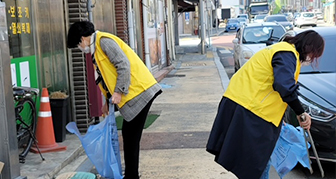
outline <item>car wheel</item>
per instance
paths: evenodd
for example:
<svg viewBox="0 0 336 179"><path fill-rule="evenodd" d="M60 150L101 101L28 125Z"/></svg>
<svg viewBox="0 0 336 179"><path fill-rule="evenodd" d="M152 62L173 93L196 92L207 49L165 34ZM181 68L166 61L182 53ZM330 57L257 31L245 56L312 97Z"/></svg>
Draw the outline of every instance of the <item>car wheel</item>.
<svg viewBox="0 0 336 179"><path fill-rule="evenodd" d="M318 25L315 24L313 25L312 26L312 27L316 27Z"/></svg>

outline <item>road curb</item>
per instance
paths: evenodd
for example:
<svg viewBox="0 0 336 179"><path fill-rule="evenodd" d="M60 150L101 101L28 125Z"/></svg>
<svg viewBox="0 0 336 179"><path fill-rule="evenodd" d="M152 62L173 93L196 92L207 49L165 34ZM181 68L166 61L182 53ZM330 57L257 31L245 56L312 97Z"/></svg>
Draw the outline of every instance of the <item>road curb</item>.
<svg viewBox="0 0 336 179"><path fill-rule="evenodd" d="M51 171L47 173L42 177L45 178L52 178L56 177L57 174L59 174L59 172L69 164L77 159L80 155L84 153L84 149L83 149L82 145L78 146L64 161L57 166Z"/></svg>
<svg viewBox="0 0 336 179"><path fill-rule="evenodd" d="M225 88L226 89L228 85L230 80L229 79L227 74L223 66L220 61L220 59L217 53L217 48L215 47L213 47L214 55L214 61L218 70L219 75L221 80L222 86L225 92Z"/></svg>

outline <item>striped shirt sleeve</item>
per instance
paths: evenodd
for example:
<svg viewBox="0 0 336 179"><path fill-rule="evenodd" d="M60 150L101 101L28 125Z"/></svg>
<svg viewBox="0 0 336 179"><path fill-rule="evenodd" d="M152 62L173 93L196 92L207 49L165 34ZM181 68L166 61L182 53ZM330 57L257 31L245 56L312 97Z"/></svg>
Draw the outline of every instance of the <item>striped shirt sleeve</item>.
<svg viewBox="0 0 336 179"><path fill-rule="evenodd" d="M123 51L116 42L112 39L103 37L100 40L101 47L103 51L108 57L111 63L113 64L117 71L118 77L117 76L116 86L114 90L114 92L122 93L124 94L128 94L128 91L130 83L130 63L127 57Z"/></svg>

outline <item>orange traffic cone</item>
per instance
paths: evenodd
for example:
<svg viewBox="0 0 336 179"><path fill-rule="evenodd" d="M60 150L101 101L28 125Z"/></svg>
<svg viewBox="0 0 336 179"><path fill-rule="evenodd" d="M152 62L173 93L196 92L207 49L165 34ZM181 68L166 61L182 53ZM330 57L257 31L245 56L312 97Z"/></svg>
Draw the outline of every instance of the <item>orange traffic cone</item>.
<svg viewBox="0 0 336 179"><path fill-rule="evenodd" d="M38 150L39 148L41 153L59 151L66 150L66 146L60 145L55 142L55 138L53 124L51 110L49 101L49 97L47 88L42 88L42 93L40 105L40 109L38 115L37 127L36 132L37 146L33 146L31 147L31 151L38 154Z"/></svg>

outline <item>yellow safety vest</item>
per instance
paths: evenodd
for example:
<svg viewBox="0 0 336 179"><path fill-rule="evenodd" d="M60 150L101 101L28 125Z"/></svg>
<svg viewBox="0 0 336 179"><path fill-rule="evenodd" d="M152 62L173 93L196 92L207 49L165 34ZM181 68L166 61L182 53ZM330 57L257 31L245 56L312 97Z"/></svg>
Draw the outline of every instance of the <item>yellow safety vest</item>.
<svg viewBox="0 0 336 179"><path fill-rule="evenodd" d="M279 93L273 89L274 78L273 74L272 59L275 53L282 51L290 51L294 53L296 57L296 70L293 76L297 83L300 71L300 65L299 54L293 45L286 42L281 42L267 47L254 54L247 63L245 63L237 73L233 75L227 89L224 94L224 96L234 101L238 104L249 110L256 115L278 127L287 107L287 103L283 102Z"/></svg>
<svg viewBox="0 0 336 179"><path fill-rule="evenodd" d="M118 75L116 69L107 56L101 48L100 43L100 39L103 37L111 38L116 42L123 51L127 57L130 63L130 80L129 93L126 95L122 93L121 102L117 105L120 109L124 104L138 95L152 86L157 83L156 79L153 76L149 70L138 56L126 43L116 36L109 33L101 32L98 31L96 34L96 40L95 45L96 49L94 54L97 65L100 71L104 81L105 82L109 92L113 94L116 84ZM99 83L99 86L101 90L105 97L107 93Z"/></svg>

